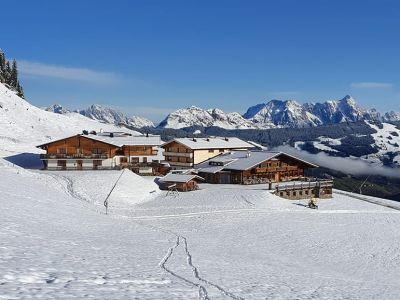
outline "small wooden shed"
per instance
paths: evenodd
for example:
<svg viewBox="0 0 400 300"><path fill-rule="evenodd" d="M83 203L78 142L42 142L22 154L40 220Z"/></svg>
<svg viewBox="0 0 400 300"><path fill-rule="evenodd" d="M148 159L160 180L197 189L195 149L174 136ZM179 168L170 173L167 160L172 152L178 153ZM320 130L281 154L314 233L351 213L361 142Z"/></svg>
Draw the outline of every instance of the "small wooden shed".
<svg viewBox="0 0 400 300"><path fill-rule="evenodd" d="M163 181L163 188L167 190L170 186L175 185L176 189L179 191L184 192L189 191L193 191L198 189L198 182L203 181L205 179L197 175L191 174L180 174L170 173L160 179L162 183Z"/></svg>

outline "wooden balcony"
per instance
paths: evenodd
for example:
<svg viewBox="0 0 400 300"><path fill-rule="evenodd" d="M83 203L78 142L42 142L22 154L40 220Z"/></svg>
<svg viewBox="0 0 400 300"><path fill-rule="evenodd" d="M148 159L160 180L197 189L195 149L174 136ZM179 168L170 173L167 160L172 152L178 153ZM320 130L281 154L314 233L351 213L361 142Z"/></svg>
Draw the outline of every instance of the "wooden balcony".
<svg viewBox="0 0 400 300"><path fill-rule="evenodd" d="M255 169L256 173L262 173L275 172L279 172L294 171L299 170L297 166L287 166L285 167L271 167L259 168Z"/></svg>
<svg viewBox="0 0 400 300"><path fill-rule="evenodd" d="M192 163L188 162L179 162L171 161L167 161L167 163L168 163L172 166L177 166L188 167L192 167L193 165Z"/></svg>
<svg viewBox="0 0 400 300"><path fill-rule="evenodd" d="M39 158L43 160L54 159L62 160L67 159L72 159L77 160L82 159L105 159L109 158L109 155L107 154L41 154Z"/></svg>
<svg viewBox="0 0 400 300"><path fill-rule="evenodd" d="M187 157L191 158L193 157L193 153L179 152L170 152L164 151L163 155L165 156L180 157Z"/></svg>

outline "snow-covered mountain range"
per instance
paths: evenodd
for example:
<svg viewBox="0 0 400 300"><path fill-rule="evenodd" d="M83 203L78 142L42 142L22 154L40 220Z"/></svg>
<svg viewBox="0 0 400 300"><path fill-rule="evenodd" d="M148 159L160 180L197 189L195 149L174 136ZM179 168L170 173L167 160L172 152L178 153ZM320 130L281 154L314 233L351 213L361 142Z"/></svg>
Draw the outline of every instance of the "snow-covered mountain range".
<svg viewBox="0 0 400 300"><path fill-rule="evenodd" d="M242 115L236 112L227 113L218 108L204 109L195 106L191 106L187 108L182 108L170 113L164 120L159 123L158 128L171 128L178 129L195 126L208 127L212 126L227 129L265 129L285 127L295 128L335 124L344 122L373 121L391 122L400 120L400 114L392 111L382 114L374 109L365 109L359 106L353 98L347 95L342 99L316 103L312 102L301 104L293 100L272 100L249 107L246 112ZM123 113L111 108L98 105L92 105L86 109L74 111L86 117L106 123L115 124L125 124L136 128L151 127L155 127L154 123L146 118L135 116L129 117ZM73 112L57 104L44 109L60 114L67 114Z"/></svg>
<svg viewBox="0 0 400 300"><path fill-rule="evenodd" d="M55 104L44 109L48 111L60 114L78 113L82 115L91 119L100 121L106 123L119 125L120 124L125 124L137 128L150 127L154 127L154 123L147 119L142 117L134 116L129 117L117 110L107 107L95 104L94 104L87 108L82 110L78 110L72 111L66 108L59 104Z"/></svg>
<svg viewBox="0 0 400 300"><path fill-rule="evenodd" d="M225 113L219 109L212 109L204 110L194 106L178 110L169 114L158 126L160 128L174 128L178 129L193 126L198 126L207 127L214 126L229 129L243 129L266 128L270 128L274 125L265 123L259 126L251 121L244 118L240 114L235 112L231 113Z"/></svg>
<svg viewBox="0 0 400 300"><path fill-rule="evenodd" d="M205 127L214 126L229 129L269 128L284 127L305 127L334 124L345 122L368 121L378 120L387 122L400 120L400 114L392 111L384 114L381 114L374 109L368 110L360 107L351 96L345 96L344 99L328 101L321 103L309 103L301 104L293 100L274 100L252 106L242 115L238 113L225 113L219 109L214 109L204 110L194 106L184 109L180 109L170 114L157 126L161 128L183 128L196 125Z"/></svg>

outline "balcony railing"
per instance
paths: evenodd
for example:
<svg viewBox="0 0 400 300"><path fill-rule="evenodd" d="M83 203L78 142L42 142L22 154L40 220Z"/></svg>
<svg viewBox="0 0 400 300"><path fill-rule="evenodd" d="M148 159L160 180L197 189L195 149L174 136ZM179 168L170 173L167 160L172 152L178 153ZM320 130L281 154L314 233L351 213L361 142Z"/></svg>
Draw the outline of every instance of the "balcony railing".
<svg viewBox="0 0 400 300"><path fill-rule="evenodd" d="M105 159L109 158L109 155L107 154L41 154L39 158L45 160L50 159Z"/></svg>
<svg viewBox="0 0 400 300"><path fill-rule="evenodd" d="M178 152L174 152L164 151L163 155L166 156L183 157L189 157L189 158L193 157L193 153Z"/></svg>
<svg viewBox="0 0 400 300"><path fill-rule="evenodd" d="M188 162L179 162L171 161L167 161L167 163L168 163L172 166L185 166L189 167L193 165L192 163Z"/></svg>

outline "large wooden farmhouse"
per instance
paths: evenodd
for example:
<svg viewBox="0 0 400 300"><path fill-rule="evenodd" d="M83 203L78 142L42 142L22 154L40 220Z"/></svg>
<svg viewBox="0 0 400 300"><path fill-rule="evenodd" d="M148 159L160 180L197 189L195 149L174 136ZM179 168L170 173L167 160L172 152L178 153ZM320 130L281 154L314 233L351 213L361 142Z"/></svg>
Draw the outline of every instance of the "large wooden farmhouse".
<svg viewBox="0 0 400 300"><path fill-rule="evenodd" d="M54 170L61 170L74 169L78 170L89 169L109 169L121 167L128 167L138 173L152 173L152 162L162 159L158 154L158 148L161 144L160 136L148 135L133 135L125 133L96 133L90 134L86 133L80 134L53 141L37 146L42 149L46 150L46 154L41 155L45 169Z"/></svg>
<svg viewBox="0 0 400 300"><path fill-rule="evenodd" d="M164 153L165 161L169 163L172 169L190 168L211 158L233 150L247 150L255 147L251 144L234 137L227 138L219 137L210 137L208 138L177 138L163 144L161 147L165 149Z"/></svg>
<svg viewBox="0 0 400 300"><path fill-rule="evenodd" d="M196 166L199 175L209 183L217 183L250 184L287 181L298 179L304 176L304 171L309 168L314 168L318 166L311 163L282 152L258 151L233 151L210 159Z"/></svg>

